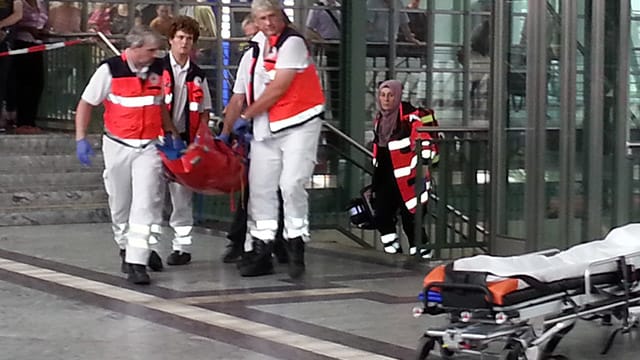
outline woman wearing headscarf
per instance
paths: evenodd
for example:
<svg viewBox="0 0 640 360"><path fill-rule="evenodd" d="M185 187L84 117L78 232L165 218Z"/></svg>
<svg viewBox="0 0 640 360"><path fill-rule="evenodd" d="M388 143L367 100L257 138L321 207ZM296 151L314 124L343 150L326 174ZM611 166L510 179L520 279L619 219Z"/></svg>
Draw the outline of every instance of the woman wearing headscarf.
<svg viewBox="0 0 640 360"><path fill-rule="evenodd" d="M423 125L435 121L433 111L414 107L410 103L401 101L402 91L402 83L396 80L387 80L380 85L377 96L377 106L378 110L374 119L374 171L372 185L374 196L375 225L380 233L384 251L391 254L402 253L399 238L395 228L398 210L402 220L402 225L410 246L409 253L414 256L418 251L414 232L415 222L415 214L417 206L425 206L429 197L430 183L430 171L425 171L423 192L418 202L415 192L417 155L415 150L416 140L420 137L423 141L422 155L424 164L428 165L437 153L436 145L429 141L432 137L427 133L418 133L417 129ZM421 258L431 258L431 250L420 249ZM427 236L423 227L421 244L426 244Z"/></svg>

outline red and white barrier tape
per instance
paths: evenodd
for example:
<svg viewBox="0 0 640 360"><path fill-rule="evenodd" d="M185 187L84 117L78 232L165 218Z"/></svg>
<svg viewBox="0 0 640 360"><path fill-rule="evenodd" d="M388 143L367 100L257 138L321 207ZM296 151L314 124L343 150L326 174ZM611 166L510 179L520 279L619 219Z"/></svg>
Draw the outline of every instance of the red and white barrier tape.
<svg viewBox="0 0 640 360"><path fill-rule="evenodd" d="M45 51L61 48L78 44L84 40L74 40L45 44L38 45L26 48L1 52L0 53L0 57L7 56L24 54Z"/></svg>

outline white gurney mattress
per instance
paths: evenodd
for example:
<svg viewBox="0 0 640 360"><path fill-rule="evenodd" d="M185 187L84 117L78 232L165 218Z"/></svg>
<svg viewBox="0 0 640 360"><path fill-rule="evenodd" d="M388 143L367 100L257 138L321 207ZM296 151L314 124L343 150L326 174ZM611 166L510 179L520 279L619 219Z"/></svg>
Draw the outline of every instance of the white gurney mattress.
<svg viewBox="0 0 640 360"><path fill-rule="evenodd" d="M458 271L487 272L496 276L507 278L520 275L529 276L543 282L551 282L559 280L583 276L585 271L590 263L615 257L629 255L640 251L640 224L630 224L611 230L603 240L599 240L574 246L553 256L548 256L537 254L526 254L517 256L503 257L480 255L454 261L453 270ZM602 273L616 270L617 266L614 262L592 268L593 273ZM640 265L640 258L627 259L627 264Z"/></svg>

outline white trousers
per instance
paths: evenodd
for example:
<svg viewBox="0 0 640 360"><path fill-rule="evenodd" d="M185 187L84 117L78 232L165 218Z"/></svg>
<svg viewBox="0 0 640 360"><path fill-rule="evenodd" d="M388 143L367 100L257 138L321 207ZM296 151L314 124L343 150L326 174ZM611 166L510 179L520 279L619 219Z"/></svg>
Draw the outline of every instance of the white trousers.
<svg viewBox="0 0 640 360"><path fill-rule="evenodd" d="M286 130L262 141L252 141L250 154L249 181L248 229L251 236L264 241L273 241L278 227L278 216L279 202L277 194L278 187L282 191L284 214L284 237L288 239L302 236L305 241L309 241L308 206L308 195L305 187L313 173L316 162L316 156L320 132L322 123L319 117L305 124ZM251 250L251 237L248 236L245 245L245 250Z"/></svg>
<svg viewBox="0 0 640 360"><path fill-rule="evenodd" d="M128 147L104 136L102 148L105 165L103 176L112 219L112 227L114 231L114 239L119 247L126 250L126 263L146 265L149 257L149 239L151 232L151 224L160 223L162 214L162 162L154 145L150 144L143 149Z"/></svg>
<svg viewBox="0 0 640 360"><path fill-rule="evenodd" d="M173 231L172 248L175 251L186 252L191 253L193 221L193 213L192 204L193 192L189 189L175 182L168 182L168 188L171 200L172 208L169 224Z"/></svg>

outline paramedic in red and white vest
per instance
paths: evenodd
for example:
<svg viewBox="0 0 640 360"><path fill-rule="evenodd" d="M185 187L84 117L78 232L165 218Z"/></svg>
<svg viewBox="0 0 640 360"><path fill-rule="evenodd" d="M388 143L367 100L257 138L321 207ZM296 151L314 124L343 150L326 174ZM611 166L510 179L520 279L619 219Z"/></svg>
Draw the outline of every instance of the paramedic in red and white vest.
<svg viewBox="0 0 640 360"><path fill-rule="evenodd" d="M253 121L253 139L251 143L251 164L249 168L249 234L245 246L246 253L238 265L241 276L255 276L273 273L271 250L278 225L278 186L281 190L284 203L284 235L289 255L289 274L293 279L301 276L305 270L304 255L305 242L309 240L308 207L308 197L305 187L314 170L324 104L324 98L318 75L303 37L287 25L280 0L253 0L251 9L252 15L260 31L252 39L250 49L243 55L238 69L233 95L228 104L221 138L227 137L236 121ZM245 101L248 105L241 114Z"/></svg>
<svg viewBox="0 0 640 360"><path fill-rule="evenodd" d="M409 242L409 253L414 256L419 252L414 232L416 207L426 205L429 196L430 184L430 173L425 171L424 190L418 202L415 192L417 156L415 152L415 142L419 135L423 140L422 156L426 165L436 156L436 146L427 142L432 137L427 133L418 133L417 129L423 125L434 121L434 114L432 110L427 110L422 113L408 102L401 102L402 84L396 80L387 80L380 85L377 96L378 109L374 121L374 170L372 185L375 198L374 204L375 224L380 234L384 251L391 254L402 253L402 250L396 228L397 213L400 213L403 229ZM431 258L431 251L422 248L419 255L423 258ZM427 237L423 226L420 245L427 244Z"/></svg>
<svg viewBox="0 0 640 360"><path fill-rule="evenodd" d="M190 54L199 36L199 23L191 17L181 15L174 18L169 30L169 38L170 50L164 59L165 71L163 75L163 83L165 87L165 101L174 123L182 139L189 145L193 141L199 125L203 122L207 123L209 112L211 108L211 99L204 72L194 63L190 59ZM167 259L167 265L183 265L191 262L192 230L193 226L192 191L176 182L170 181L168 185L172 206L169 224L173 231L172 252ZM160 226L156 225L153 232L158 234ZM152 242L157 241L153 235Z"/></svg>
<svg viewBox="0 0 640 360"><path fill-rule="evenodd" d="M92 147L87 138L87 131L90 121L92 108L102 103L104 107L104 135L102 139L102 149L105 167L103 176L111 214L114 237L122 258L122 271L128 273L128 281L137 284L149 284L150 280L146 270L147 264L155 270L161 269L150 263L151 250L149 244L152 224L160 223L163 203L162 178L162 161L154 145L156 139L165 132L165 141L172 141L170 134L178 133L170 118L165 105L162 82L163 62L155 56L163 41L162 37L146 27L139 26L133 29L126 37L128 46L122 54L108 59L99 66L86 87L77 106L75 123L76 127L77 157L84 166L91 165ZM177 138L175 147L180 146L181 140Z"/></svg>

